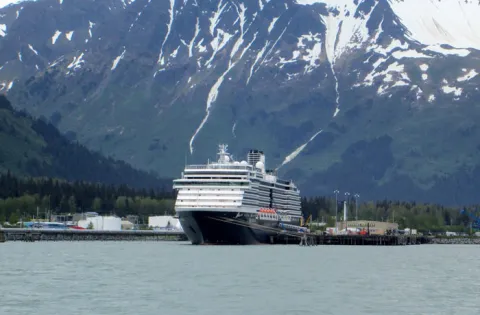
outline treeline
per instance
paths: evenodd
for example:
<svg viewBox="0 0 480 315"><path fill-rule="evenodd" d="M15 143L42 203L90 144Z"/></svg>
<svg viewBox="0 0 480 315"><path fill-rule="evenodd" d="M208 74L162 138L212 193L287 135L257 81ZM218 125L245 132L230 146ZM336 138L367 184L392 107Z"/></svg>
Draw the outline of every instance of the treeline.
<svg viewBox="0 0 480 315"><path fill-rule="evenodd" d="M407 228L415 228L423 232L442 232L446 231L467 232L470 230L470 224L471 220L467 214L460 212L463 209L479 218L480 215L476 213L477 207L473 206L465 207L447 207L436 204L427 204L421 203L384 200L380 201L358 202L358 220L369 220L398 223L400 229ZM302 207L305 217L312 215L313 220L324 220L330 226L334 226L335 214L335 198L327 197L316 197L312 198L302 198ZM356 210L355 199L348 199L348 220L355 220ZM338 207L338 219L343 218L343 203L339 200Z"/></svg>
<svg viewBox="0 0 480 315"><path fill-rule="evenodd" d="M5 110L12 115L0 115L1 120L0 131L5 133L18 143L25 143L21 150L25 150L21 156L13 156L18 150L0 149L0 163L10 160L14 160L19 174L35 177L41 176L61 178L71 181L78 180L118 185L125 184L137 188L144 188L151 187L158 189L171 186L171 179L165 179L152 172L147 172L135 169L126 162L103 156L99 153L90 150L76 141L70 141L52 124L45 119L35 119L25 112L15 110L4 95L0 95L0 109ZM38 145L42 140L45 144L42 148ZM25 126L29 126L29 132L25 132Z"/></svg>
<svg viewBox="0 0 480 315"><path fill-rule="evenodd" d="M91 183L78 181L74 182L48 178L19 178L8 173L0 176L0 224L7 221L14 224L20 219L29 220L37 215L37 207L41 218L47 213L74 213L94 211L103 215L114 214L119 216L138 215L144 218L149 215L174 214L174 200L175 196L173 191L159 190L134 189L124 185L117 186Z"/></svg>

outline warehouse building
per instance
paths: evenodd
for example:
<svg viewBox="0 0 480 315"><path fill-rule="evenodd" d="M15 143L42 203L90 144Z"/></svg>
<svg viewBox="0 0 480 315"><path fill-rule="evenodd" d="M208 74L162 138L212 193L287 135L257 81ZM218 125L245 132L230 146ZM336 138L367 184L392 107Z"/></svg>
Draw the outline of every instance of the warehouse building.
<svg viewBox="0 0 480 315"><path fill-rule="evenodd" d="M122 229L121 224L121 220L119 217L111 216L89 216L84 220L78 221L78 226L86 229L90 228L94 230L109 231L119 231Z"/></svg>
<svg viewBox="0 0 480 315"><path fill-rule="evenodd" d="M167 216L152 216L148 218L148 226L155 229L161 229L178 230L182 230L182 228L179 219L175 217L166 215Z"/></svg>
<svg viewBox="0 0 480 315"><path fill-rule="evenodd" d="M370 235L384 235L390 233L396 233L398 230L398 223L384 222L378 221L358 220L360 221L347 221L346 227L350 233L358 233L362 231L366 231L370 233ZM346 222L342 221L338 223L339 234L345 233L345 223ZM334 228L327 228L327 232L331 234L335 234Z"/></svg>

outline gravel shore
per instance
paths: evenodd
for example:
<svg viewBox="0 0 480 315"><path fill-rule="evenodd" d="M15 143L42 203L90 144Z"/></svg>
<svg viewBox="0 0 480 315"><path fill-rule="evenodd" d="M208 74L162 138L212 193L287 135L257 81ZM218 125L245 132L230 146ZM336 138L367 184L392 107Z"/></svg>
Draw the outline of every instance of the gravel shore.
<svg viewBox="0 0 480 315"><path fill-rule="evenodd" d="M480 239L479 237L475 238L461 237L456 237L452 238L432 238L430 243L433 244L452 244L459 245L463 244L480 245Z"/></svg>

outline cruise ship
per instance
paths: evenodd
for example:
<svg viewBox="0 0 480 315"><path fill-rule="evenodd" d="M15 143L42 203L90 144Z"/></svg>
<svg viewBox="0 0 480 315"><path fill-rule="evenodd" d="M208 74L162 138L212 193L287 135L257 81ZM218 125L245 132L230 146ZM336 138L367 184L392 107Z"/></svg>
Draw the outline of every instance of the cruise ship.
<svg viewBox="0 0 480 315"><path fill-rule="evenodd" d="M273 243L276 235L286 231L295 233L308 231L302 225L303 219L301 209L300 191L292 181L279 179L273 171L265 170L265 156L263 152L258 150L250 150L247 156L247 160L237 161L227 151L228 145L221 144L219 148L217 161L199 165L187 165L182 173L180 178L173 181L174 189L178 191L175 205L175 209L183 229L192 244L239 244L243 245Z"/></svg>

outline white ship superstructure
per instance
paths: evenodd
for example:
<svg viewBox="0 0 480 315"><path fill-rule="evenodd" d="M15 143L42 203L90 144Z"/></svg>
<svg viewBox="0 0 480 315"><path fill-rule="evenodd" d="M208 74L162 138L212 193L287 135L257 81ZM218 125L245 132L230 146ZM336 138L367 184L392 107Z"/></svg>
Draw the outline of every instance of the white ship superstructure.
<svg viewBox="0 0 480 315"><path fill-rule="evenodd" d="M227 153L227 145L220 145L218 161L204 165L187 165L180 179L174 180L174 188L179 190L175 206L177 212L202 210L256 213L261 209L276 209L277 213L297 217L301 217L299 191L292 181L279 180L274 174L265 171L265 157L261 151L253 150L248 154L248 161L233 161L232 157Z"/></svg>
<svg viewBox="0 0 480 315"><path fill-rule="evenodd" d="M299 225L302 216L299 190L292 181L283 180L277 177L274 171L266 171L265 166L265 156L263 152L258 150L250 150L246 161L235 161L227 151L227 145L219 145L218 160L201 165L187 165L182 173L181 178L174 180L174 188L178 190L175 208L185 232L189 234L188 229L183 225L190 225L191 233L205 234L205 217L228 216L241 217L244 221L272 225L267 222L294 224Z"/></svg>

